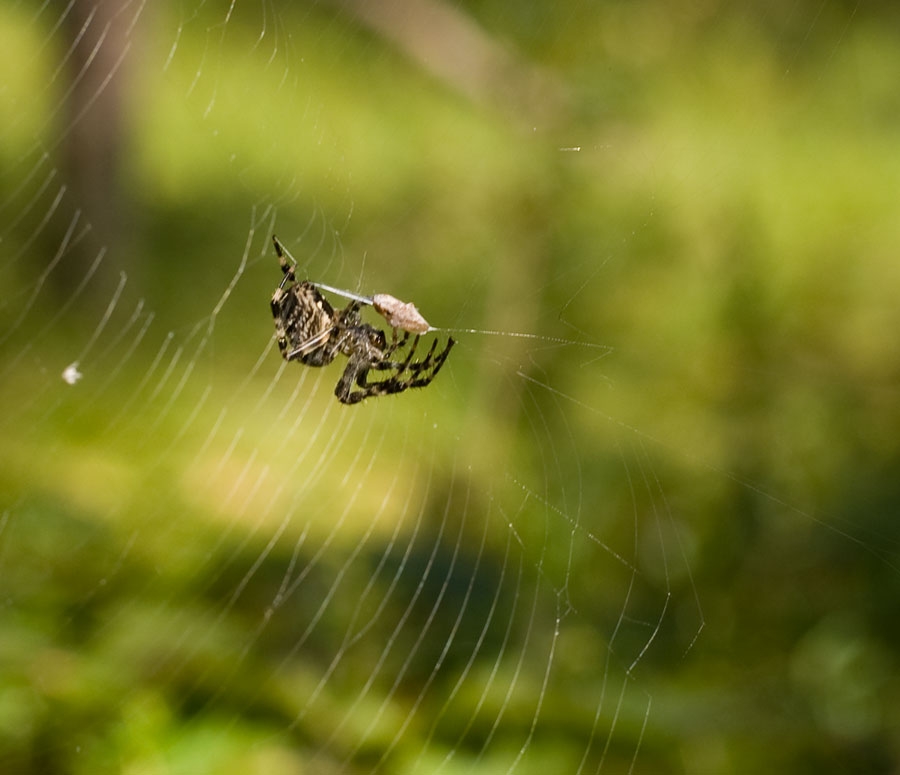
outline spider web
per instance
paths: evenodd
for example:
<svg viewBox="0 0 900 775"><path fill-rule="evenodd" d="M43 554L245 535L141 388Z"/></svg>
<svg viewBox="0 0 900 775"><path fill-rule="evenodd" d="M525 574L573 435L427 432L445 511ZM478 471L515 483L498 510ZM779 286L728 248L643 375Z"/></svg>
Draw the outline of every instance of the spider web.
<svg viewBox="0 0 900 775"><path fill-rule="evenodd" d="M4 49L0 80L0 317L0 482L0 770L12 772L699 772L894 771L900 761L896 723L897 486L897 327L896 94L882 74L899 64L891 9L805 3L748 12L721 3L624 6L574 2L539 10L438 2L71 2L7 3L0 12ZM434 327L421 344L458 342L431 385L345 408L332 395L346 361L316 370L280 359L267 304L282 275L270 244L274 232L300 261L298 276L366 297L383 292L415 304Z"/></svg>

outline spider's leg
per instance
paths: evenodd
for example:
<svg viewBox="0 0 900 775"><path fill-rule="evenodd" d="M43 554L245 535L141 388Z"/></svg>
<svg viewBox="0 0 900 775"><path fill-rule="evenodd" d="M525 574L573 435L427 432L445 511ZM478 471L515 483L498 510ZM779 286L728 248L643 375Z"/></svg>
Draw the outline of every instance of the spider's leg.
<svg viewBox="0 0 900 775"><path fill-rule="evenodd" d="M281 317L283 309L286 303L283 295L276 291L270 302L271 313L277 322Z"/></svg>
<svg viewBox="0 0 900 775"><path fill-rule="evenodd" d="M411 370L417 373L420 371L427 370L431 368L433 364L433 358L437 344L437 339L435 339L425 357L420 361L415 362L411 367Z"/></svg>
<svg viewBox="0 0 900 775"><path fill-rule="evenodd" d="M434 379L446 360L450 351L456 342L451 336L446 346L442 352L431 362L431 367L430 372L421 377L416 377L409 382L409 387L423 387L428 385ZM428 355L429 360L435 348L434 345Z"/></svg>
<svg viewBox="0 0 900 775"><path fill-rule="evenodd" d="M393 361L387 359L393 351L402 347L409 337L409 333L405 333L403 337L399 340L399 345L395 348L393 344L384 350L382 359L369 365L369 369L379 371L395 371L396 375L402 373L409 368L411 359L414 352L418 337L417 336L409 355L402 361Z"/></svg>
<svg viewBox="0 0 900 775"><path fill-rule="evenodd" d="M369 383L365 381L365 375L360 375L357 379L358 390L347 392L345 395L339 394L336 389L336 394L343 403L350 404L357 403L368 397L375 397L399 393L405 391L411 384L393 377L389 379L377 382Z"/></svg>
<svg viewBox="0 0 900 775"><path fill-rule="evenodd" d="M291 294L286 294L279 288L275 292L270 302L270 307L275 323L275 328L276 338L281 353L284 358L288 359L287 351L288 345L288 334L284 321L292 316L296 301Z"/></svg>
<svg viewBox="0 0 900 775"><path fill-rule="evenodd" d="M373 363L367 363L362 356L352 355L335 389L335 394L342 403L349 404L355 404L369 397L391 394L401 392L407 388L407 383L397 378L406 370L413 353L403 362L399 363L383 360ZM369 383L367 379L370 370L385 371L396 371L393 375L387 379L376 382ZM408 334L403 337L404 342ZM416 342L414 341L413 352Z"/></svg>
<svg viewBox="0 0 900 775"><path fill-rule="evenodd" d="M356 327L361 323L359 313L361 305L357 300L351 300L344 309L340 310L337 315L343 327L349 329Z"/></svg>
<svg viewBox="0 0 900 775"><path fill-rule="evenodd" d="M285 251L275 235L272 236L273 242L277 258L284 276L279 286L280 290L284 288L287 281L296 282L295 271L293 266L286 261Z"/></svg>
<svg viewBox="0 0 900 775"><path fill-rule="evenodd" d="M409 369L411 364L414 364L413 359L421 336L417 334L413 339L413 340L406 358L401 362L393 378L391 379L397 379L398 377ZM409 335L408 332L404 337L403 341L405 342Z"/></svg>
<svg viewBox="0 0 900 775"><path fill-rule="evenodd" d="M409 338L409 331L404 331L403 337L398 337L398 329L392 327L392 341L389 347L384 352L384 359L386 360L395 352L399 349L402 349L406 344Z"/></svg>
<svg viewBox="0 0 900 775"><path fill-rule="evenodd" d="M368 397L374 397L399 393L411 388L419 388L427 386L435 377L443 365L456 342L450 337L446 346L438 355L434 356L438 340L435 340L425 359L408 364L399 364L400 369L388 379L372 383L366 383L364 373L356 380L361 390L351 394L354 403ZM406 377L402 378L404 365L408 366Z"/></svg>
<svg viewBox="0 0 900 775"><path fill-rule="evenodd" d="M415 361L408 365L406 370L409 374L406 381L418 383L419 380L426 379L430 381L431 377L421 377L422 373L426 374L430 371L433 372L436 367L436 361L434 358L434 354L437 344L436 338L425 357L421 360Z"/></svg>
<svg viewBox="0 0 900 775"><path fill-rule="evenodd" d="M362 362L355 357L351 357L334 391L335 396L344 404L355 404L372 394L369 389L373 386L366 383L366 377L368 370ZM354 383L360 386L361 390L353 391Z"/></svg>
<svg viewBox="0 0 900 775"><path fill-rule="evenodd" d="M437 338L422 361L413 360L419 340L418 334L414 339L409 353L401 363L384 360L367 364L362 356L352 356L335 390L335 394L343 404L355 404L367 398L401 393L410 388L426 387L433 380L443 365L456 342L449 337L446 347L436 355ZM367 378L370 370L395 372L385 380L368 383ZM391 348L386 348L385 354L389 353ZM408 338L408 333L403 339Z"/></svg>
<svg viewBox="0 0 900 775"><path fill-rule="evenodd" d="M372 384L384 385L392 381L400 382L400 376L417 365L412 360L416 350L420 337L416 335L411 346L408 355L401 361L392 361L384 359L369 365L370 369L378 371L394 371L394 374L387 379ZM406 332L400 341L400 347L407 341L410 333ZM385 356L389 355L394 348L390 346L385 352ZM400 392L398 391L387 391L390 392Z"/></svg>
<svg viewBox="0 0 900 775"><path fill-rule="evenodd" d="M284 356L289 361L298 357L306 351L313 350L328 339L334 328L329 328L302 342Z"/></svg>

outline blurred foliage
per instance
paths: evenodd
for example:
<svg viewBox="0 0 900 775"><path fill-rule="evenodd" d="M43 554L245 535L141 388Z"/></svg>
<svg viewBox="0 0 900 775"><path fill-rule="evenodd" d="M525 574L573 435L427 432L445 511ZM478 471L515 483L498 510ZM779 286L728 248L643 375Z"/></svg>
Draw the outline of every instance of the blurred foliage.
<svg viewBox="0 0 900 775"><path fill-rule="evenodd" d="M652 687L652 712L640 692L627 694L603 762L604 771L627 771L638 744L640 770L659 772L896 772L899 766L898 598L900 238L896 191L900 190L900 18L890 3L577 2L515 6L491 0L454 5L535 76L553 109L527 97L530 81L500 81L524 96L521 103L470 100L368 26L327 4L237 4L226 24L217 4L156 3L137 29L126 101L127 136L120 183L128 220L111 249L129 257L128 304L144 297L159 326L190 347L210 336L193 368L217 389L210 401L192 382L173 400L143 382L160 343L134 329L97 367L118 379L92 402L41 392L46 373L71 360L71 342L33 321L56 314L72 287L41 297L27 321L34 350L12 365L0 394L8 407L0 448L0 769L10 772L334 772L374 767L429 681L447 681L446 691L427 695L421 718L389 761L390 772L431 771L465 731L451 766L490 773L508 759L474 758L501 711L512 732L492 750L516 749L535 709L504 697L516 666L502 659L509 623L519 628L538 589L558 604L538 606L520 684L540 686L556 621L571 605L579 619L555 644L557 673L524 772L577 770L601 688L614 698L628 679L596 667L606 655L632 569L586 538L588 530L614 547L628 546L636 520L671 532L634 549L642 572L614 651L627 663L645 643L661 597L673 602L635 677ZM599 345L538 348L528 339L472 336L461 342L426 411L438 439L432 467L411 442L400 457L369 452L422 419L424 398L377 410L365 440L311 439L305 452L277 446L270 433L301 388L252 369L272 330L266 302L280 277L267 240L273 227L313 278L338 287L396 291L444 326L533 333ZM22 178L45 151L55 160L64 137L65 45L49 17L18 3L0 10L0 113L9 119L0 143L0 197L26 215L3 212L2 326L15 331L19 306L52 258L62 235L33 225L52 208L52 187L24 204ZM446 697L464 666L450 653L444 674L432 671L455 624L466 642L485 640L472 669L479 695ZM333 460L298 502L247 482L293 481L302 454ZM323 683L336 645L381 602L390 608ZM408 543L392 544L394 522L421 496L429 526ZM275 589L299 566L306 586L257 631ZM363 487L345 507L347 470L371 484L401 474L407 493ZM330 373L302 411L331 422ZM547 518L553 506L586 518L577 542ZM405 644L423 629L430 636L414 655L381 651L393 634ZM165 442L220 427L211 449ZM315 551L340 513L348 530L326 554ZM73 328L97 326L98 305L75 305ZM523 498L518 482L496 480L500 468L547 487ZM244 411L221 416L215 399L238 394ZM207 318L240 266L237 288L214 318ZM365 698L359 692L381 656L388 663ZM281 517L310 510L309 534ZM299 752L326 744L327 755L309 764ZM406 629L394 634L386 625L407 612ZM278 450L262 466L254 454L269 445ZM318 692L315 714L304 715L305 699ZM519 497L521 513L501 512Z"/></svg>

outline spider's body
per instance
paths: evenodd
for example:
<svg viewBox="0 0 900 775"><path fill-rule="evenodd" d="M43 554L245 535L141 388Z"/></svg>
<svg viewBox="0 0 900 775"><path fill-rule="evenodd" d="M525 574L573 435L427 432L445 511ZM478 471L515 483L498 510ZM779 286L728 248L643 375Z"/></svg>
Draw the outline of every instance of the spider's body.
<svg viewBox="0 0 900 775"><path fill-rule="evenodd" d="M298 281L280 243L273 237L275 248L284 277L271 298L271 309L275 321L276 337L283 358L288 361L296 360L306 365L317 367L328 365L340 354L348 357L348 363L335 389L335 394L342 403L354 404L368 397L402 392L411 387L425 387L432 381L442 366L455 342L451 337L444 350L436 355L437 339L422 360L413 360L420 337L415 335L405 357L397 361L391 359L409 343L410 331L404 331L400 337L397 327L393 327L390 345L382 331L362 321L360 317L360 302L354 299L343 309L335 311L315 285L307 281ZM367 382L368 375L371 370L393 372L391 376L377 382Z"/></svg>

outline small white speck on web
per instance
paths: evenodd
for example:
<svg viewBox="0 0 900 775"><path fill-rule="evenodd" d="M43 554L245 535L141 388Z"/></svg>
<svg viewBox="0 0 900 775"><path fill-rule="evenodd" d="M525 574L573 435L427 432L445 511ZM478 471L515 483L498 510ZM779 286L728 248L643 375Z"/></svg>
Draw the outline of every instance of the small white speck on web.
<svg viewBox="0 0 900 775"><path fill-rule="evenodd" d="M70 385L73 385L82 378L82 374L78 369L79 362L75 361L67 366L62 373L62 379Z"/></svg>

